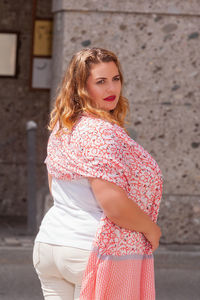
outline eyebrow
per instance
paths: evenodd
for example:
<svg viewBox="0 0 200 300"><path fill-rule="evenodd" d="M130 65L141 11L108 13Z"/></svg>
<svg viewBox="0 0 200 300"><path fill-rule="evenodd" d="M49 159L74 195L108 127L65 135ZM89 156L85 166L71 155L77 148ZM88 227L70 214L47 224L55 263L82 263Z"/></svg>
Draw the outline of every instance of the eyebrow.
<svg viewBox="0 0 200 300"><path fill-rule="evenodd" d="M108 79L105 77L97 77L96 80L103 79ZM119 73L118 75L114 75L113 78L115 77L119 77L120 75Z"/></svg>

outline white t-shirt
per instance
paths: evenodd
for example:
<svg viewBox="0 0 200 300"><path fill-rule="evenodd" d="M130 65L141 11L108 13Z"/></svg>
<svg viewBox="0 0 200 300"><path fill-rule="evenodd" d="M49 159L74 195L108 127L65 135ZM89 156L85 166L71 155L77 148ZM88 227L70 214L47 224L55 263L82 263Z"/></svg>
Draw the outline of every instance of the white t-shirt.
<svg viewBox="0 0 200 300"><path fill-rule="evenodd" d="M69 246L82 249L91 250L98 224L103 212L101 208L98 204L89 182L87 178L83 178L76 180L69 181L63 180L59 180L53 177L51 186L54 203L53 207L51 207L44 217L41 224L40 228L35 240L37 242L41 242L58 245Z"/></svg>

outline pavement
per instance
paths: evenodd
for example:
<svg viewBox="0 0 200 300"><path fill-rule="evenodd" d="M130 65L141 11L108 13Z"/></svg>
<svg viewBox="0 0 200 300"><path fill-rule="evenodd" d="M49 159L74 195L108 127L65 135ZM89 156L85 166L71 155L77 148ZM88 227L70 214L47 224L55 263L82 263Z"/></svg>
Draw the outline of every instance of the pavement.
<svg viewBox="0 0 200 300"><path fill-rule="evenodd" d="M32 265L32 250L34 241L34 237L25 233L24 228L19 229L16 231L0 227L0 300L43 300L39 281ZM161 245L155 253L155 271L157 300L200 300L200 245Z"/></svg>

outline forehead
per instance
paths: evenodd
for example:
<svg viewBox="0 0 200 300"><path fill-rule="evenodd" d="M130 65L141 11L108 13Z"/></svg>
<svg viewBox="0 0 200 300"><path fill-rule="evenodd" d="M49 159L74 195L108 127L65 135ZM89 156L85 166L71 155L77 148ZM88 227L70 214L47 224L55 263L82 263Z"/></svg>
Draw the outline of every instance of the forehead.
<svg viewBox="0 0 200 300"><path fill-rule="evenodd" d="M95 77L104 77L115 76L119 74L118 68L117 68L116 64L112 61L110 62L103 62L96 64L91 64L90 72L90 76Z"/></svg>

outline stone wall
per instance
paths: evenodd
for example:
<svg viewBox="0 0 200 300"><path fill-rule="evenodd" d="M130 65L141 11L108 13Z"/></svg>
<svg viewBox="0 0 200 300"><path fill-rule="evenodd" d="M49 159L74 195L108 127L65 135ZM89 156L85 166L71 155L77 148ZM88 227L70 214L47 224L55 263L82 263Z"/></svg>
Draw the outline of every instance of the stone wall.
<svg viewBox="0 0 200 300"><path fill-rule="evenodd" d="M45 91L31 90L29 86L31 61L32 23L33 1L29 0L28 1L2 0L0 3L0 31L19 31L18 67L17 78L0 78L0 100L1 104L0 108L1 120L0 137L1 135L0 148L0 215L9 216L27 216L27 210L27 150L26 123L29 120L33 120L38 124L37 137L37 189L40 190L46 182L46 171L43 163L46 153L47 131L46 126L48 121L49 103L49 92ZM47 0L45 1L37 1L37 7L36 16L42 18L51 17L51 2Z"/></svg>
<svg viewBox="0 0 200 300"><path fill-rule="evenodd" d="M148 150L157 161L164 175L164 193L160 213L159 222L163 230L162 243L200 243L200 132L199 115L200 107L199 98L200 94L199 89L200 74L199 70L200 62L199 52L200 42L200 9L198 1L133 1L129 0L121 1L88 1L54 0L53 3L54 23L53 68L52 98L55 93L56 88L71 57L75 52L85 47L103 47L114 51L119 57L121 61L125 78L124 94L129 98L131 110L129 132L142 146Z"/></svg>
<svg viewBox="0 0 200 300"><path fill-rule="evenodd" d="M81 48L98 46L113 50L120 58L122 65L125 79L124 94L128 97L131 109L129 131L131 136L153 155L159 164L164 176L164 191L159 220L163 232L162 243L200 243L200 133L199 116L200 106L199 99L200 59L199 55L200 37L200 10L199 1L171 1L145 1L117 0L113 1L77 0L53 0L54 26L53 63L53 77L51 97L55 95L58 84L72 55ZM33 1L27 1L1 0L0 5L0 31L19 31L18 72L17 78L0 78L0 111L2 125L0 131L0 215L9 216L26 216L27 202L27 168L26 121L33 120L38 124L37 139L37 186L41 200L46 191L46 171L43 163L46 153L47 132L46 125L48 121L49 103L49 92L43 91L29 90L30 72L30 59L32 36L32 15ZM36 17L51 17L51 1L37 0Z"/></svg>

